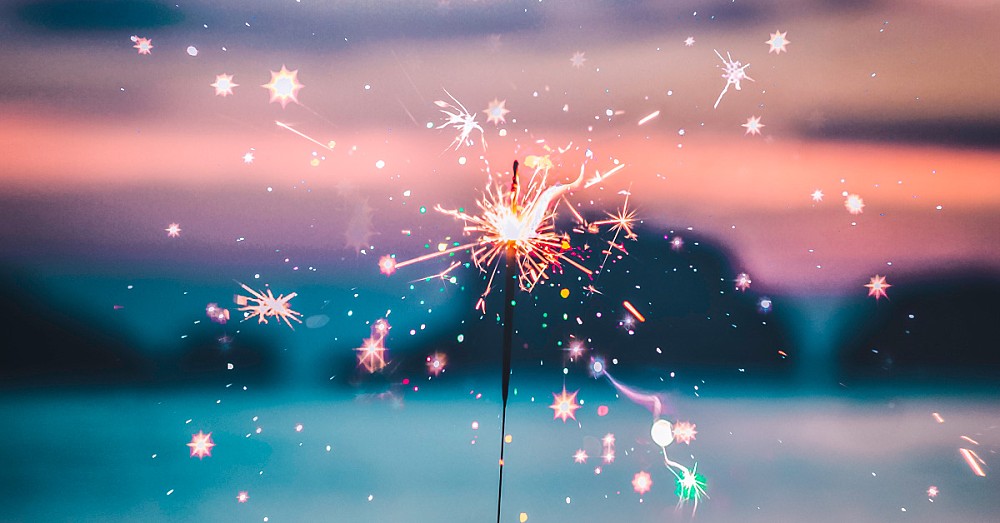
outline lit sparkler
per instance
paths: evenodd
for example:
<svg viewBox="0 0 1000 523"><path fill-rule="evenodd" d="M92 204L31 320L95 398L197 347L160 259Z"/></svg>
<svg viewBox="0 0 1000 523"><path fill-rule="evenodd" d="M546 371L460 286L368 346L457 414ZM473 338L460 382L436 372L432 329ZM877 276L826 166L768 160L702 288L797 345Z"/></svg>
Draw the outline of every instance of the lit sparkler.
<svg viewBox="0 0 1000 523"><path fill-rule="evenodd" d="M457 252L471 250L472 261L479 270L490 275L486 288L475 306L485 313L485 299L491 292L497 271L508 250L512 250L520 289L529 293L539 281L548 278L547 270L552 266L560 268L564 262L591 276L592 271L565 255L569 248L568 236L555 231L556 206L561 196L583 183L584 171L582 167L578 179L568 184L557 183L551 186L546 185L548 169L546 164L540 164L524 188L518 183L516 161L510 190L505 192L500 184L488 184L482 198L476 202L481 214L472 215L460 210L446 209L438 205L435 210L465 222L464 233L478 235L474 241L444 249L401 262L389 257L379 259L380 271L387 275L402 267ZM596 174L601 181L621 169L621 165L604 175Z"/></svg>
<svg viewBox="0 0 1000 523"><path fill-rule="evenodd" d="M488 182L482 198L476 202L481 214L471 215L460 209L446 209L437 204L435 210L465 222L464 233L477 235L475 240L401 262L390 256L380 258L379 265L381 273L389 275L399 268L456 252L469 250L474 265L482 272L490 274L486 287L475 307L485 313L485 299L491 291L502 260L505 266L504 299L501 433L505 434L506 409L509 393L513 329L514 295L518 287L529 293L539 281L547 278L550 266L560 268L564 262L592 276L592 271L565 255L570 248L568 236L555 231L556 206L565 193L582 185L586 188L607 178L625 167L622 163L602 175L598 170L595 177L584 183L585 164L581 167L579 176L572 183L547 185L547 175L552 162L536 157L527 163L536 167L528 183L522 188L517 176L518 162L514 161L510 188L506 192L499 183ZM468 134L477 129L483 133L472 115L452 97L459 108L443 101L435 102L450 119L443 126L454 125L463 132L453 143L457 147L468 140ZM502 440L500 454L500 473L497 517L500 522L501 509L504 445ZM573 411L580 406L569 402L563 418L573 417ZM453 263L440 277L460 265Z"/></svg>

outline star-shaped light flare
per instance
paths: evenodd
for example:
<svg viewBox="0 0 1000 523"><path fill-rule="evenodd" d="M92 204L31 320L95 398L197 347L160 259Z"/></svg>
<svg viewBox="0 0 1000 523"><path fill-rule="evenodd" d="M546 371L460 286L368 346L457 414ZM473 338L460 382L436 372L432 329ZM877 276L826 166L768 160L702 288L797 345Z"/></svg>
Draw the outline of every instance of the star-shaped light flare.
<svg viewBox="0 0 1000 523"><path fill-rule="evenodd" d="M741 125L746 129L745 134L754 135L761 135L761 129L766 126L760 122L761 117L757 116L752 116L748 118L746 123Z"/></svg>
<svg viewBox="0 0 1000 523"><path fill-rule="evenodd" d="M233 94L233 88L240 86L233 81L233 75L223 74L217 75L214 83L210 84L215 90L215 94L218 96L226 97Z"/></svg>
<svg viewBox="0 0 1000 523"><path fill-rule="evenodd" d="M298 103L297 95L299 90L304 87L297 79L298 70L290 71L283 64L279 72L271 71L271 78L270 82L261 86L270 91L270 102L277 102L281 104L284 109L289 101Z"/></svg>
<svg viewBox="0 0 1000 523"><path fill-rule="evenodd" d="M769 54L773 52L774 53L780 55L781 52L787 52L786 46L791 43L786 37L787 31L783 33L779 31L770 34L770 39L764 43L769 44Z"/></svg>
<svg viewBox="0 0 1000 523"><path fill-rule="evenodd" d="M483 111L487 116L487 122L497 125L506 122L505 115L511 111L505 108L506 100L500 101L496 98L491 102L490 102L487 109Z"/></svg>
<svg viewBox="0 0 1000 523"><path fill-rule="evenodd" d="M368 373L373 373L385 367L387 363L385 357L386 348L384 342L390 327L389 323L384 319L379 319L373 325L371 329L371 337L364 340L361 347L355 349L358 353L359 367L363 367Z"/></svg>
<svg viewBox="0 0 1000 523"><path fill-rule="evenodd" d="M139 55L151 55L151 49L154 47L151 42L151 39L141 37L133 36L132 40L135 44L133 48L137 49Z"/></svg>
<svg viewBox="0 0 1000 523"><path fill-rule="evenodd" d="M576 398L578 391L568 394L564 386L561 394L553 393L554 401L550 408L554 410L554 419L560 419L565 423L570 418L575 419L575 411L581 407L577 402Z"/></svg>
<svg viewBox="0 0 1000 523"><path fill-rule="evenodd" d="M207 456L207 457L211 457L211 450L215 445L211 438L212 433L204 434L201 430L197 434L193 434L191 442L186 445L190 447L190 457L194 457L197 456L200 460Z"/></svg>
<svg viewBox="0 0 1000 523"><path fill-rule="evenodd" d="M871 278L869 283L864 286L869 289L868 296L873 298L874 296L877 302L882 296L888 298L886 290L893 285L886 283L886 277L877 274Z"/></svg>

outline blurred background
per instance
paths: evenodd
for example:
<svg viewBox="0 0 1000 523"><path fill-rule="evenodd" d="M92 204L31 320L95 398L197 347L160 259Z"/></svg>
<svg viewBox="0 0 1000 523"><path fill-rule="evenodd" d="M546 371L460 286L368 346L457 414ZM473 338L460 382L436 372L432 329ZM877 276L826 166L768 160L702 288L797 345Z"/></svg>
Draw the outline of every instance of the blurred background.
<svg viewBox="0 0 1000 523"><path fill-rule="evenodd" d="M474 308L489 279L463 250L381 274L381 257L407 260L476 239L435 206L472 212L489 183L508 184L513 159L548 158L550 185L619 170L596 185L576 188L557 204L556 227L572 245L567 254L593 274L565 264L517 299L502 521L630 520L992 521L1000 508L992 469L997 452L1000 294L1000 77L991 70L1000 15L995 1L716 2L588 1L190 2L97 0L7 2L0 10L0 59L8 72L0 82L0 323L0 410L10 424L2 439L0 521L179 520L288 521L492 521L497 504L503 292L493 290L483 311ZM707 498L678 502L674 474L649 434L656 417L588 366L599 357L620 385L667 400L660 418L695 423L697 438L670 447L671 458L705 475ZM240 321L241 285L288 296L303 323ZM380 317L389 321L384 368L368 372L357 352ZM553 420L549 402L563 391L577 391L575 416ZM584 226L631 210L633 239L604 225ZM199 459L187 445L198 432L210 433L216 447ZM744 69L739 88L725 79L727 61ZM618 440L615 461L601 459L607 433ZM467 137L442 111L469 115ZM653 482L645 491L632 483L641 471Z"/></svg>

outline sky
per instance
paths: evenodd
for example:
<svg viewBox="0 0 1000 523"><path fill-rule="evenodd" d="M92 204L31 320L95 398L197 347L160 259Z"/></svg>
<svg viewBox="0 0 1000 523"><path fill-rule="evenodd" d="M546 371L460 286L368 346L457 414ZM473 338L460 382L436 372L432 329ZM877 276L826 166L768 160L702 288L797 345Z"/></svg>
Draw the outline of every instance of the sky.
<svg viewBox="0 0 1000 523"><path fill-rule="evenodd" d="M911 275L960 266L997 270L998 131L998 78L987 69L998 15L990 2L851 3L768 3L440 2L341 3L333 7L313 2L162 3L105 1L68 7L72 2L23 2L6 5L0 57L11 68L0 97L4 154L2 198L38 202L3 233L6 240L43 250L77 240L112 251L127 249L128 242L150 240L172 221L205 242L247 241L296 249L322 248L346 239L333 223L352 221L323 211L363 199L373 215L366 250L370 258L411 248L396 221L416 218L414 208L473 201L485 183L484 170L509 171L511 160L572 144L552 175L570 181L586 159L588 171L627 166L603 186L572 198L579 211L601 214L620 204L618 191L632 189L631 203L646 222L695 231L727 246L760 286L796 295L857 293L873 274ZM473 112L484 131L471 146L448 147L455 135L434 103L450 96ZM293 104L269 103L265 84L284 64L304 85ZM711 107L725 84L715 51L750 65L741 91L730 88L716 108ZM488 123L482 112L493 99L506 101L506 123ZM234 95L218 97L211 85L219 74L234 75ZM844 192L863 197L864 213L853 216L844 209ZM776 30L787 33L787 52L770 53L767 42ZM66 196L77 201L73 220L52 209ZM151 54L139 56L131 37L151 38ZM196 194L213 194L211 210L189 205ZM749 117L760 117L761 135L746 134ZM328 239L308 234L321 221L331 228ZM284 122L332 151L274 124ZM416 241L436 240L443 232L435 227ZM578 51L586 59L579 68L569 60ZM250 209L245 202L268 194Z"/></svg>

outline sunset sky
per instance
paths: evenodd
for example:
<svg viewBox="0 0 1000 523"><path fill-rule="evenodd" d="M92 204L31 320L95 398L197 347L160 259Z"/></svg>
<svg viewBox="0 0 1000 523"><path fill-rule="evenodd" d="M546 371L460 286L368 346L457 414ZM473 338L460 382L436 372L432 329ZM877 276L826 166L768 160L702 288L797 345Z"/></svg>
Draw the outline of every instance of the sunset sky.
<svg viewBox="0 0 1000 523"><path fill-rule="evenodd" d="M21 2L4 6L1 59L8 66L0 96L3 199L22 208L5 214L4 241L37 255L78 243L108 253L155 241L169 223L180 222L185 239L209 244L243 238L255 244L293 250L361 246L343 236L353 214L365 212L356 202L366 201L372 212L366 252L373 262L384 253L406 252L458 232L448 221L417 214L417 207L470 205L486 182L485 165L502 174L512 160L573 144L557 161L554 177L574 179L589 148L588 173L627 166L601 186L578 192L569 199L580 211L600 215L620 206L626 188L640 219L681 232L688 228L727 247L760 288L796 294L856 294L873 274L906 275L969 265L998 271L1000 80L991 67L1000 17L995 2L855 2L848 9L837 3L628 2L356 2L331 7L306 1L171 4L105 1L67 11L63 2ZM475 144L449 149L456 132L445 127L434 100L449 100L445 90L476 114L488 147L474 132ZM298 103L269 103L265 82L284 65L299 72ZM716 110L711 107L725 84L714 49L750 65L741 91L730 88ZM506 123L495 125L482 112L493 99L506 100ZM221 98L210 86L218 74L233 74L234 95ZM844 209L843 191L863 197L864 213L854 216ZM769 54L767 41L776 30L787 33L787 52ZM284 122L322 143L336 142L329 151L274 124ZM425 227L418 238L403 237L400 224L416 220ZM748 135L743 125L751 115L761 117L762 135ZM151 54L138 55L132 35L152 39ZM570 58L584 52L583 67L575 68ZM191 204L210 194L211 207ZM809 197L817 188L825 194L821 203ZM640 127L638 121L655 111L661 113Z"/></svg>

